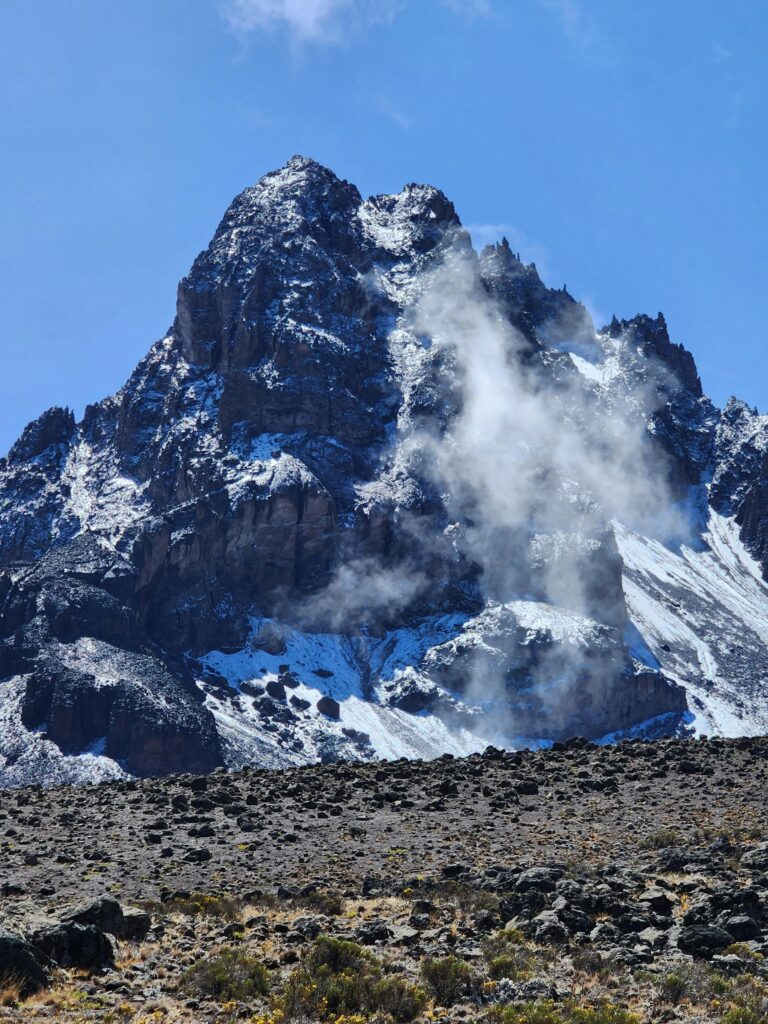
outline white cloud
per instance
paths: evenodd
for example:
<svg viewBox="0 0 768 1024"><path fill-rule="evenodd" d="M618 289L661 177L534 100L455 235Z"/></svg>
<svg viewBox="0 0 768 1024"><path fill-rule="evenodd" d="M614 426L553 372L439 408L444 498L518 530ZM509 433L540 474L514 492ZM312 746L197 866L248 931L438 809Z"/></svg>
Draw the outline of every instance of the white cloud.
<svg viewBox="0 0 768 1024"><path fill-rule="evenodd" d="M443 5L460 14L470 17L485 16L491 14L491 5L490 0L442 0Z"/></svg>
<svg viewBox="0 0 768 1024"><path fill-rule="evenodd" d="M363 21L368 23L385 20L391 17L398 6L395 0L227 0L224 9L225 16L232 28L242 33L279 28L285 28L300 41L337 39L347 28Z"/></svg>
<svg viewBox="0 0 768 1024"><path fill-rule="evenodd" d="M616 60L616 48L610 46L606 37L594 18L594 13L579 0L535 0L539 7L551 15L572 47L583 55L609 62Z"/></svg>
<svg viewBox="0 0 768 1024"><path fill-rule="evenodd" d="M580 44L591 42L591 34L585 23L584 15L581 7L577 0L540 0L540 5L555 15L568 38Z"/></svg>
<svg viewBox="0 0 768 1024"><path fill-rule="evenodd" d="M329 23L343 8L348 6L348 0L231 0L225 10L225 14L232 27L242 32L271 28L280 25L285 25L301 37L310 38L318 35L325 31Z"/></svg>
<svg viewBox="0 0 768 1024"><path fill-rule="evenodd" d="M279 28L285 29L299 41L337 41L344 37L349 31L362 25L388 21L407 4L418 0L224 0L223 12L227 21L234 30L242 34ZM490 0L439 0L442 5L463 16L472 18L490 13Z"/></svg>
<svg viewBox="0 0 768 1024"><path fill-rule="evenodd" d="M378 102L378 108L381 114L388 119L403 131L408 131L413 127L415 122L413 117L386 97L381 97Z"/></svg>

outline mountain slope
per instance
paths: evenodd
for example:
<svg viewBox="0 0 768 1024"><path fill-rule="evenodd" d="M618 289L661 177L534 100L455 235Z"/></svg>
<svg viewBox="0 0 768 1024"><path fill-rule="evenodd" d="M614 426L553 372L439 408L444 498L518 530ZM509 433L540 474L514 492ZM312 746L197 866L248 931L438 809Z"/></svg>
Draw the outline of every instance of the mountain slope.
<svg viewBox="0 0 768 1024"><path fill-rule="evenodd" d="M369 198L313 161L297 157L238 196L179 288L176 320L116 395L88 408L79 424L67 410L52 409L28 427L0 465L0 775L4 785L210 769L216 765L283 765L320 759L422 756L552 740L578 732L595 738L629 729L653 734L693 727L739 733L763 727L766 589L766 420L736 401L721 413L704 397L691 354L670 341L663 317L616 321L597 332L584 308L564 290L551 290L502 243L476 255L451 203L435 188L410 184L398 195Z"/></svg>

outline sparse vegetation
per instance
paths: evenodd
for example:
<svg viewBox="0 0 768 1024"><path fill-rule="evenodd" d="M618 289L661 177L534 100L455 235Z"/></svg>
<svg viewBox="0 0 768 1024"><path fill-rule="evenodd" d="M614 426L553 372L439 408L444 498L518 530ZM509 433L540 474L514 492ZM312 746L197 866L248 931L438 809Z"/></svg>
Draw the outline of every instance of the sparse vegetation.
<svg viewBox="0 0 768 1024"><path fill-rule="evenodd" d="M724 1024L764 1024L768 1019L768 985L764 980L745 974L734 979L727 994L728 998L727 1008L722 1017Z"/></svg>
<svg viewBox="0 0 768 1024"><path fill-rule="evenodd" d="M422 964L422 975L430 990L441 1005L449 1007L455 1003L463 996L469 993L473 980L473 974L468 964L454 955L442 958L427 960Z"/></svg>
<svg viewBox="0 0 768 1024"><path fill-rule="evenodd" d="M661 830L650 834L644 837L638 842L641 849L652 850L662 849L674 846L679 840L679 835L676 830L671 828Z"/></svg>
<svg viewBox="0 0 768 1024"><path fill-rule="evenodd" d="M329 916L339 916L343 913L344 907L344 902L341 896L336 893L324 890L319 890L301 897L297 902L308 909Z"/></svg>
<svg viewBox="0 0 768 1024"><path fill-rule="evenodd" d="M298 967L290 976L277 1005L289 1019L306 1018L336 1021L349 1015L381 1013L398 1022L410 1021L419 1014L426 1004L426 995L422 989L411 984L401 976L393 975L385 976L378 960L354 942L321 936Z"/></svg>
<svg viewBox="0 0 768 1024"><path fill-rule="evenodd" d="M666 974L662 979L659 985L659 993L662 1000L669 1003L676 1005L688 997L691 992L691 979L689 973L683 969Z"/></svg>
<svg viewBox="0 0 768 1024"><path fill-rule="evenodd" d="M164 880L173 879L161 900L142 904L153 920L143 939L118 938L114 971L48 968L51 985L27 997L8 978L0 996L1 1024L236 1024L426 1024L448 1019L469 1024L661 1024L746 1024L768 1024L764 950L768 927L756 908L768 904L767 851L747 831L765 819L762 781L748 807L711 806L710 794L697 789L675 819L667 790L653 791L654 806L624 800L617 808L581 783L608 758L602 750L580 752L576 774L562 771L568 756L521 755L527 766L500 759L380 766L329 766L294 773L312 809L305 818L300 799L289 822L277 797L258 805L269 775L214 776L207 782L211 806L194 815L215 825L214 842L190 835L204 824L187 810L165 813L167 839L140 845L140 858L126 841L125 821L156 821L167 786L172 799L188 786L156 781L102 790L104 814L124 823L104 829L123 843L104 889L119 889L129 911L136 894L159 893ZM20 842L3 844L9 882L27 891L7 898L8 922L24 937L25 912L55 915L92 870L72 839L46 868L54 892L38 901L35 890L49 884L41 875L26 875L25 856L35 847L32 820L82 815L81 844L91 841L94 824L86 798L65 789L64 796L30 791L16 814L13 798L0 811ZM445 811L425 820L418 807L434 774L459 777L468 796L490 776L496 791L525 774L535 774L541 785L541 808L526 810L524 848L516 831L476 807L446 799ZM727 975L713 965L711 948L674 953L684 920L721 928L727 915L750 914L757 940L728 945ZM260 838L266 857L256 879L249 858L240 856L238 819L217 807L255 806L269 824ZM643 785L656 785L644 774L646 745L631 745L615 754ZM724 774L737 756L714 745L691 745L692 756L708 759ZM367 795L388 791L414 798L415 810L405 815L395 799L382 811ZM549 922L557 922L570 935L567 944L545 942ZM186 857L208 846L215 864ZM551 815L550 793L555 799L565 813ZM342 807L341 815L316 809L331 804Z"/></svg>
<svg viewBox="0 0 768 1024"><path fill-rule="evenodd" d="M175 895L165 901L145 901L143 907L155 917L165 917L172 914L179 914L191 917L203 916L231 921L236 920L242 910L243 904L242 900L230 894L215 894L194 891L189 894Z"/></svg>
<svg viewBox="0 0 768 1024"><path fill-rule="evenodd" d="M182 989L223 1002L234 1000L242 1001L266 995L270 986L269 972L259 961L240 950L235 948L225 950L210 958L203 958L186 971L182 979Z"/></svg>
<svg viewBox="0 0 768 1024"><path fill-rule="evenodd" d="M549 1001L536 1003L516 1004L504 1007L493 1007L488 1014L488 1020L496 1024L639 1024L640 1018L631 1012L606 1003L589 1006L581 1006L570 1003L560 1004Z"/></svg>

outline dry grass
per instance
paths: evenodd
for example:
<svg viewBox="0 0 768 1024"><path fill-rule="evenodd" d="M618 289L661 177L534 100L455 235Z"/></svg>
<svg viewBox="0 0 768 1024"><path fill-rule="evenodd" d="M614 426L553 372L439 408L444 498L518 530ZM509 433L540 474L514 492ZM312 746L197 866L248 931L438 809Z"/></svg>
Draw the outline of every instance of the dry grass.
<svg viewBox="0 0 768 1024"><path fill-rule="evenodd" d="M20 1001L22 985L21 981L11 976L0 978L0 1007L8 1007L16 1005Z"/></svg>

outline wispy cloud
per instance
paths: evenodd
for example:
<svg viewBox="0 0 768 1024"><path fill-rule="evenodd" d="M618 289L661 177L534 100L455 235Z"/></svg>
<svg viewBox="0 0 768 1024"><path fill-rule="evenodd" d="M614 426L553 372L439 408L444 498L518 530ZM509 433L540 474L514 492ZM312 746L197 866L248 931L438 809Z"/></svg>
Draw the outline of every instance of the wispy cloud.
<svg viewBox="0 0 768 1024"><path fill-rule="evenodd" d="M573 48L585 55L602 60L614 60L617 54L607 43L605 36L600 30L588 7L580 0L535 0L536 4L551 16Z"/></svg>
<svg viewBox="0 0 768 1024"><path fill-rule="evenodd" d="M394 6L390 0L227 0L223 8L225 18L232 28L243 34L264 30L283 28L302 41L336 38L344 23L349 23L362 17L368 20L391 16Z"/></svg>
<svg viewBox="0 0 768 1024"><path fill-rule="evenodd" d="M577 0L538 0L541 6L552 13L557 19L566 35L570 40L581 45L591 42L591 33L586 24L583 10Z"/></svg>
<svg viewBox="0 0 768 1024"><path fill-rule="evenodd" d="M443 5L457 13L472 18L477 17L486 16L491 14L491 4L490 0L442 0Z"/></svg>
<svg viewBox="0 0 768 1024"><path fill-rule="evenodd" d="M378 108L380 113L403 131L408 131L413 127L415 122L413 117L408 113L395 104L388 97L381 97L378 102Z"/></svg>
<svg viewBox="0 0 768 1024"><path fill-rule="evenodd" d="M360 26L389 21L407 5L424 0L223 0L222 12L231 29L243 35L266 30L283 29L300 42L338 42ZM438 0L442 5L463 16L473 18L490 13L490 0Z"/></svg>

